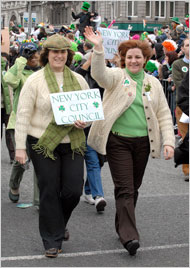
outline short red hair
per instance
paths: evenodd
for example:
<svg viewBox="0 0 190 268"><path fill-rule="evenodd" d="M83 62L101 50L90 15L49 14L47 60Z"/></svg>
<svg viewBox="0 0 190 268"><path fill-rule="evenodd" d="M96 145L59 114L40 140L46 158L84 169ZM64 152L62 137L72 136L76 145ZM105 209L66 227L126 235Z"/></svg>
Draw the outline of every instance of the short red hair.
<svg viewBox="0 0 190 268"><path fill-rule="evenodd" d="M120 57L120 64L121 68L125 68L125 59L127 52L129 49L138 48L141 50L143 55L146 59L145 66L147 62L151 57L152 55L152 49L147 41L137 40L126 40L128 41L124 41L119 44L118 50Z"/></svg>

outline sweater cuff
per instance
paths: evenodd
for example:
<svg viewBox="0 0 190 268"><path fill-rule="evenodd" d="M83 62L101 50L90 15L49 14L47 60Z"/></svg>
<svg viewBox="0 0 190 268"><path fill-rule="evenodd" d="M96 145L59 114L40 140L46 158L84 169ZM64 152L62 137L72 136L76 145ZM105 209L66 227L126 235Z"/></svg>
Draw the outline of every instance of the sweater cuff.
<svg viewBox="0 0 190 268"><path fill-rule="evenodd" d="M94 53L99 55L104 54L104 48L100 51L93 48L93 51Z"/></svg>

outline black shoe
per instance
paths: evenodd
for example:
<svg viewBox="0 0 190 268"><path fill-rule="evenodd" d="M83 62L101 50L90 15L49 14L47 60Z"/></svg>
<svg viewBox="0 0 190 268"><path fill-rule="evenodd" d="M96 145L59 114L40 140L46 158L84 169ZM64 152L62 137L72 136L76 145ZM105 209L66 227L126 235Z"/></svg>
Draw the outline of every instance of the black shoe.
<svg viewBox="0 0 190 268"><path fill-rule="evenodd" d="M139 241L137 240L132 240L128 242L123 246L126 248L130 255L135 255L137 251L137 250L140 246Z"/></svg>
<svg viewBox="0 0 190 268"><path fill-rule="evenodd" d="M13 203L17 203L19 199L19 194L14 194L11 192L11 188L9 191L9 198Z"/></svg>
<svg viewBox="0 0 190 268"><path fill-rule="evenodd" d="M70 236L69 232L67 228L65 228L64 238L63 239L64 241L68 241Z"/></svg>
<svg viewBox="0 0 190 268"><path fill-rule="evenodd" d="M45 256L51 258L56 258L57 257L60 250L59 250L56 248L51 248L45 251Z"/></svg>
<svg viewBox="0 0 190 268"><path fill-rule="evenodd" d="M95 201L95 205L97 212L103 212L105 207L107 204L105 200L102 196L96 196Z"/></svg>

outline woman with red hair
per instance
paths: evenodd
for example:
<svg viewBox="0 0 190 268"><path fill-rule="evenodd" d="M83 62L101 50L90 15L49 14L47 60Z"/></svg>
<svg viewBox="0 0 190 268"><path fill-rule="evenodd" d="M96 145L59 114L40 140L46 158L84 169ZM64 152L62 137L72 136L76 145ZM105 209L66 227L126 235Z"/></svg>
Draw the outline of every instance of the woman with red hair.
<svg viewBox="0 0 190 268"><path fill-rule="evenodd" d="M104 57L103 40L99 31L94 32L90 27L86 27L84 35L90 42L94 44L91 67L91 75L101 87L105 88L103 99L103 107L105 120L93 122L91 128L88 138L88 145L103 155L107 154L108 161L114 185L114 190L116 206L115 227L121 242L130 255L135 255L140 246L139 239L139 234L136 226L135 209L138 197L138 191L141 184L150 153L153 158L160 158L161 140L160 131L162 135L162 140L164 147L164 156L166 160L172 158L174 153L175 139L171 114L161 85L158 79L144 72L144 68L153 51L147 41L133 40L124 41L119 45L118 50L120 58L120 67L116 68L110 68L106 67Z"/></svg>

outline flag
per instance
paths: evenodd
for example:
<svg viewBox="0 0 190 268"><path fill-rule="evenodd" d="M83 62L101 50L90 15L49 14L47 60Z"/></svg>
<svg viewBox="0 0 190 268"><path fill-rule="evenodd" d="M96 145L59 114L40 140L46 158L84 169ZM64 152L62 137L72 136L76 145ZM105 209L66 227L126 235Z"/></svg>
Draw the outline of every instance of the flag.
<svg viewBox="0 0 190 268"><path fill-rule="evenodd" d="M143 19L143 26L145 29L146 25L146 20Z"/></svg>

